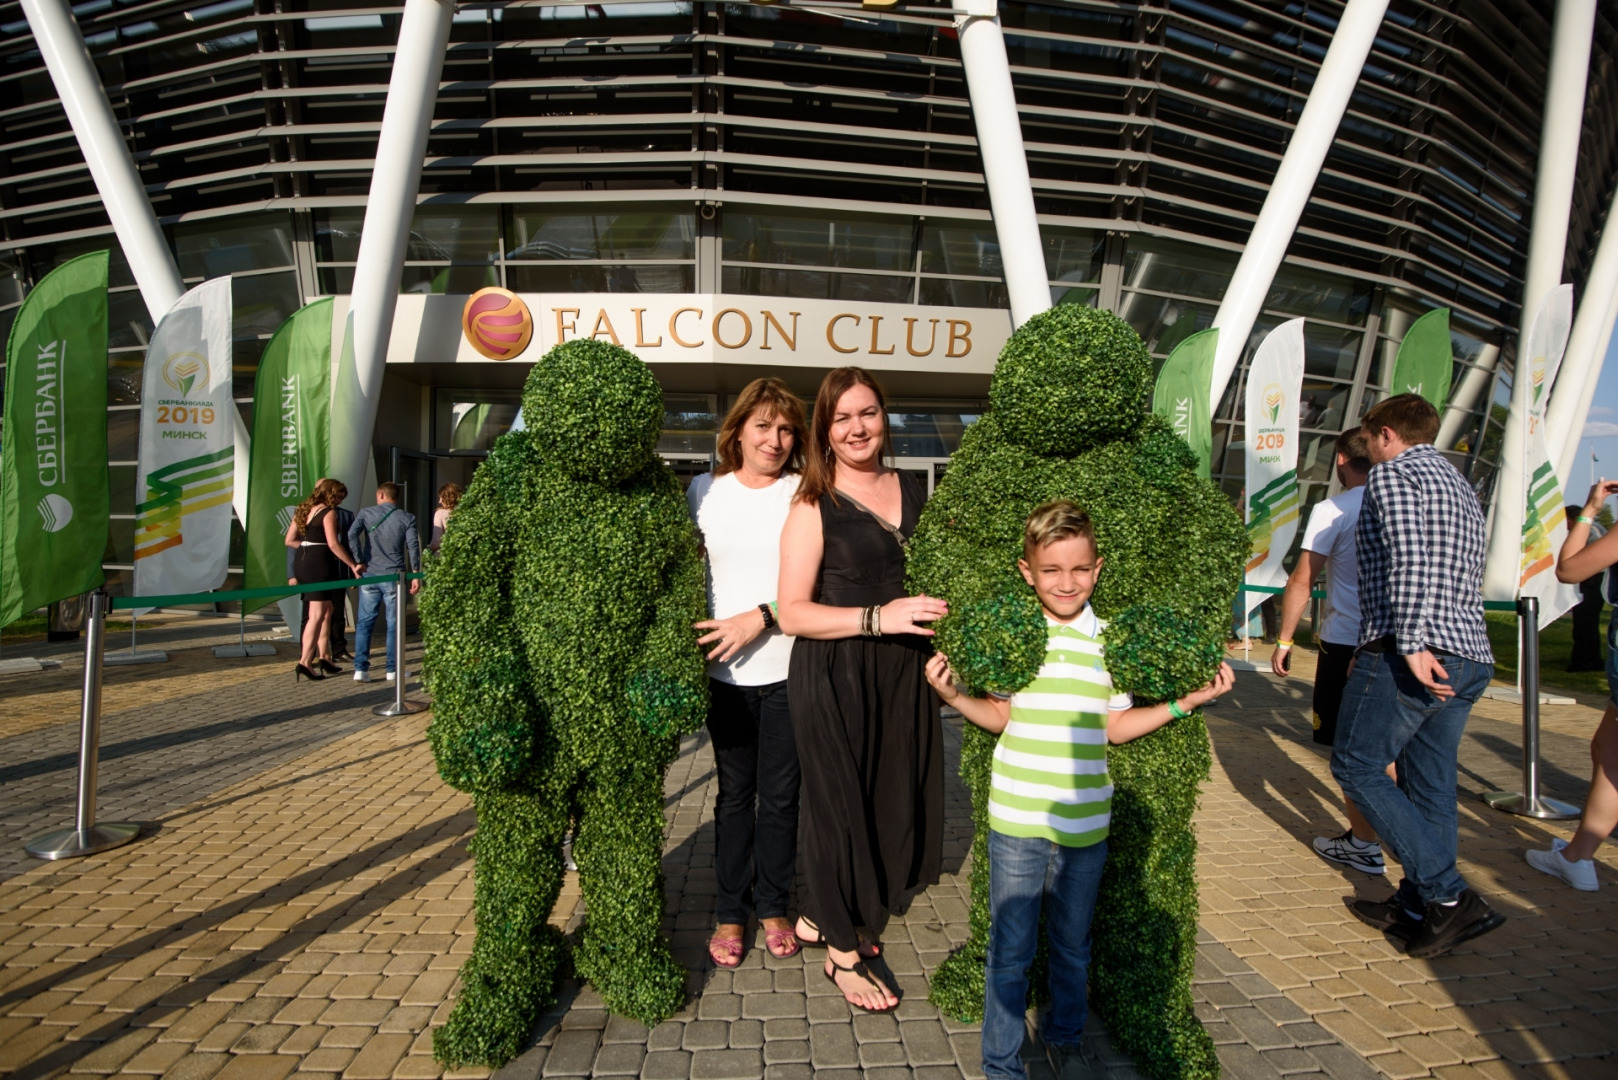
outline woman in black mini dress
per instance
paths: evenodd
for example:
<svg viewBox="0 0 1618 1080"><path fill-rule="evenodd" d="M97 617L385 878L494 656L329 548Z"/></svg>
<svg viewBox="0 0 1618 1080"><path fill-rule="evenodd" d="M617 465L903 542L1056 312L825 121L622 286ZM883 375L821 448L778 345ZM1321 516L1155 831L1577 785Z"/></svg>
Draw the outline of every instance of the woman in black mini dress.
<svg viewBox="0 0 1618 1080"><path fill-rule="evenodd" d="M861 960L875 954L875 945L860 938L859 927L875 932L907 893L936 881L941 861L943 768L939 706L924 676L932 632L924 624L947 614L943 600L904 594L904 550L926 497L918 482L881 463L887 448L886 406L876 380L860 368L839 368L827 374L817 397L803 478L783 533L778 618L783 632L796 636L789 669L788 692L802 772L803 861L806 883L797 935L804 945L825 944L829 955L825 972L853 1006L873 1012L896 1007L898 998Z"/></svg>
<svg viewBox="0 0 1618 1080"><path fill-rule="evenodd" d="M344 582L353 578L356 564L350 556L338 529L336 510L346 495L346 487L329 477L318 482L311 496L298 506L285 536L287 546L294 549L292 574L300 585L327 582ZM332 660L327 629L334 603L341 603L344 585L339 584L335 589L304 593L305 614L300 662L295 668L295 676L319 680L327 673L335 674L342 670Z"/></svg>

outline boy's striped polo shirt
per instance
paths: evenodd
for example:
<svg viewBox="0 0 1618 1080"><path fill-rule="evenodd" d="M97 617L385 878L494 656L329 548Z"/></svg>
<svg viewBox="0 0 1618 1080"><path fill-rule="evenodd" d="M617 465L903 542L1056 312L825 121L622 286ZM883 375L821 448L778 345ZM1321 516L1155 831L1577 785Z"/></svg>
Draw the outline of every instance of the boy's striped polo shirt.
<svg viewBox="0 0 1618 1080"><path fill-rule="evenodd" d="M1048 617L1047 655L1034 681L1010 698L1010 718L994 750L988 810L991 828L1005 835L1047 839L1064 846L1081 847L1097 843L1108 836L1112 791L1106 760L1108 711L1127 709L1133 704L1129 694L1113 694L1112 680L1105 668L1101 637L1104 626L1088 606L1070 625Z"/></svg>

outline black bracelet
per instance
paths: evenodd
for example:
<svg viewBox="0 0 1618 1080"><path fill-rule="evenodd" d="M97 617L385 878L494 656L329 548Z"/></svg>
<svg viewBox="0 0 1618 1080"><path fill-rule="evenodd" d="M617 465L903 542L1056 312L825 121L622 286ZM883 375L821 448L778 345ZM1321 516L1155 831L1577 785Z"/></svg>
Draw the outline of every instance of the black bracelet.
<svg viewBox="0 0 1618 1080"><path fill-rule="evenodd" d="M771 611L768 603L762 603L757 606L763 617L765 631L773 630L776 626L776 619Z"/></svg>

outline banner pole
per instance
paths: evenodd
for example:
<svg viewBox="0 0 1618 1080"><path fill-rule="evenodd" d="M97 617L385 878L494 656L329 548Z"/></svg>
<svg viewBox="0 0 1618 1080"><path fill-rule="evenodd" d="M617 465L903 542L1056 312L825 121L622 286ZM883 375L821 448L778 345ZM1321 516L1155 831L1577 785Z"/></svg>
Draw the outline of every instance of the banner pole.
<svg viewBox="0 0 1618 1080"><path fill-rule="evenodd" d="M1521 680L1521 703L1523 730L1522 769L1522 789L1520 793L1496 792L1485 793L1482 797L1487 804L1502 811L1544 820L1562 820L1578 818L1581 812L1579 808L1558 800L1542 797L1539 791L1539 738L1540 734L1539 669L1539 598L1526 595L1517 600L1520 635L1519 673Z"/></svg>
<svg viewBox="0 0 1618 1080"><path fill-rule="evenodd" d="M131 638L130 647L127 653L119 651L106 655L103 660L106 664L118 666L168 662L166 650L138 651L136 642L138 625L137 611L133 607L130 611L131 625Z"/></svg>
<svg viewBox="0 0 1618 1080"><path fill-rule="evenodd" d="M75 827L42 835L25 845L27 853L38 859L55 860L88 855L120 846L139 836L140 826L132 823L105 823L98 826L95 821L103 671L103 658L107 597L102 590L91 593L91 614L86 646L81 713L81 733Z"/></svg>
<svg viewBox="0 0 1618 1080"><path fill-rule="evenodd" d="M395 583L395 609L396 615L394 631L395 665L395 700L393 704L373 706L373 715L384 716L406 715L425 711L428 707L425 703L408 700L405 694L405 686L408 676L405 658L406 632L406 603L408 595L407 571L401 568Z"/></svg>

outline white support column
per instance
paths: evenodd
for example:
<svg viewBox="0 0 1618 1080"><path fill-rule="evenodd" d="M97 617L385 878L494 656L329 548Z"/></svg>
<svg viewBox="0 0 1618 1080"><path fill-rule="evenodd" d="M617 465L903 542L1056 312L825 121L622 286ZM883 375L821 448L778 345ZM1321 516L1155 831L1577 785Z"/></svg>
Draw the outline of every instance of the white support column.
<svg viewBox="0 0 1618 1080"><path fill-rule="evenodd" d="M1013 324L1020 327L1029 317L1051 307L1051 294L1007 53L999 21L997 0L965 0L957 9L966 11L955 18L962 58L1009 298Z"/></svg>
<svg viewBox="0 0 1618 1080"><path fill-rule="evenodd" d="M1546 417L1546 436L1550 458L1564 484L1572 488L1571 474L1614 324L1614 307L1618 297L1618 189L1615 192L1577 311L1562 365L1552 390ZM1565 490L1571 502L1582 493Z"/></svg>
<svg viewBox="0 0 1618 1080"><path fill-rule="evenodd" d="M1210 409L1215 412L1242 355L1262 305L1296 229L1384 17L1389 0L1348 0L1263 206L1213 322L1219 333L1212 376Z"/></svg>
<svg viewBox="0 0 1618 1080"><path fill-rule="evenodd" d="M1613 337L1615 322L1618 318L1618 294L1610 299L1604 318L1597 320L1599 334L1592 352L1593 359L1584 372L1581 387L1570 379L1562 384L1572 394L1575 405L1568 427L1566 441L1559 455L1553 454L1558 476L1565 483L1564 494L1570 503L1578 503L1588 491L1575 481L1573 473L1578 461L1581 438L1603 369L1603 364ZM1576 319L1574 333L1579 332Z"/></svg>
<svg viewBox="0 0 1618 1080"><path fill-rule="evenodd" d="M1581 134L1597 0L1557 0L1553 30L1522 307L1520 317L1511 407L1502 441L1484 583L1485 597L1494 600L1513 599L1517 593L1525 497L1523 471L1526 419L1530 403L1531 381L1525 374L1522 352L1528 331L1546 295L1561 284L1579 140Z"/></svg>
<svg viewBox="0 0 1618 1080"><path fill-rule="evenodd" d="M365 479L383 379L386 356L431 123L455 6L454 0L405 0L356 263L342 352L333 387L331 475L348 485L350 504L363 504Z"/></svg>
<svg viewBox="0 0 1618 1080"><path fill-rule="evenodd" d="M154 325L161 320L186 290L173 255L164 236L78 26L64 0L21 0L21 5L104 206ZM233 507L239 521L245 522L251 439L238 410L231 410L235 441Z"/></svg>

